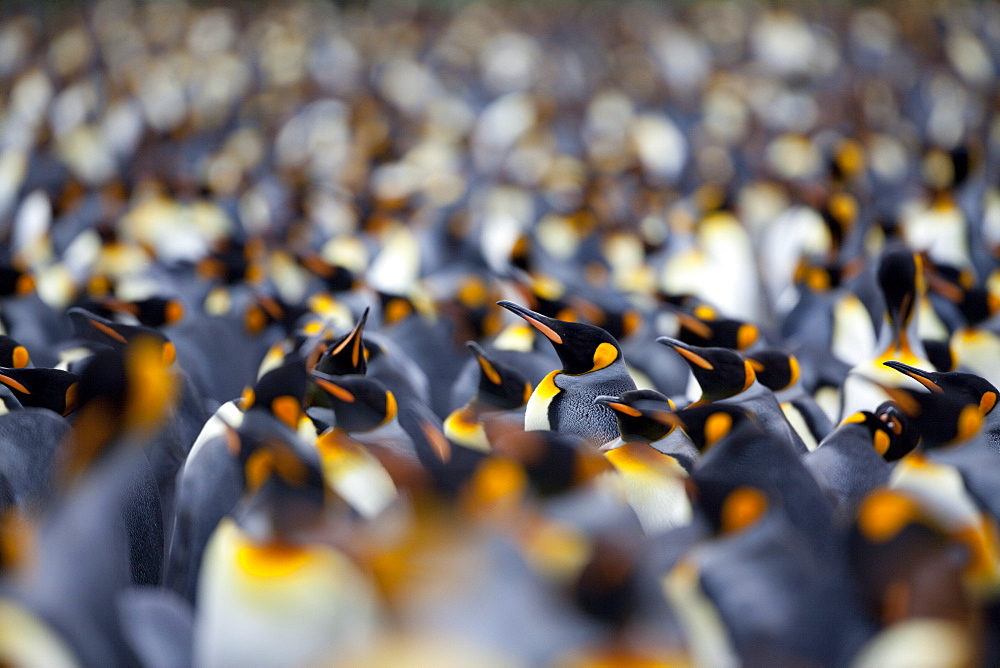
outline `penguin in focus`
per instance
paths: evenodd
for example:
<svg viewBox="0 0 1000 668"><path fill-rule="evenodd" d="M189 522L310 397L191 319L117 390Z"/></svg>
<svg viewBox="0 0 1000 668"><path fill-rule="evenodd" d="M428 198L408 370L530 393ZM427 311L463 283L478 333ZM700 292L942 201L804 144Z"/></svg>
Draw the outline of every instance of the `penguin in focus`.
<svg viewBox="0 0 1000 668"><path fill-rule="evenodd" d="M521 317L548 339L559 357L562 367L549 373L535 388L528 402L525 415L525 428L529 430L542 429L580 435L600 445L619 436L614 411L593 402L598 395L618 396L624 392L637 389L626 367L620 347L615 339L602 328L582 323L566 322L545 316L508 301L500 301L499 305Z"/></svg>
<svg viewBox="0 0 1000 668"><path fill-rule="evenodd" d="M723 348L703 348L690 345L668 337L661 337L656 340L677 352L686 362L701 389L701 397L697 403L709 402L730 404L744 409L753 414L759 423L766 431L787 443L801 455L809 450L784 413L774 393L757 380L753 364L735 351Z"/></svg>
<svg viewBox="0 0 1000 668"><path fill-rule="evenodd" d="M665 422L657 417L665 411L675 411L676 407L670 399L655 390L633 390L622 393L620 397L599 396L594 401L606 406L615 412L619 430L619 437L602 445L600 450L608 452L628 442L648 442L655 450L675 458L689 472L700 454L689 437L675 423Z"/></svg>

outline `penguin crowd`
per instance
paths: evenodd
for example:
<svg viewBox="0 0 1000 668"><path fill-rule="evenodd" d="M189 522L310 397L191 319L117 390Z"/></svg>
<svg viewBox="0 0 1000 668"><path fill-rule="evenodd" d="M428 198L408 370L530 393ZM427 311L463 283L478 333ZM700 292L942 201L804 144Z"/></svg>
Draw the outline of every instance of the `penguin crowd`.
<svg viewBox="0 0 1000 668"><path fill-rule="evenodd" d="M750 3L502 2L240 3L102 0L89 3L2 3L0 13L0 666L281 667L1000 666L1000 4L993 2Z"/></svg>

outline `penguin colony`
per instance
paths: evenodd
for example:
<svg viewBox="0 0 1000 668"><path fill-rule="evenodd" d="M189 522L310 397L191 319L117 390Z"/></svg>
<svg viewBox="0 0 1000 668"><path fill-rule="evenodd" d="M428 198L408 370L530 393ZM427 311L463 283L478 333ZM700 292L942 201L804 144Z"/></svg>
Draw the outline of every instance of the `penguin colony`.
<svg viewBox="0 0 1000 668"><path fill-rule="evenodd" d="M283 3L238 5L103 2L0 10L0 666L963 666L1000 664L1000 271L1000 116L996 114L1000 8L995 2L812 5L801 13L747 3L370 4Z"/></svg>

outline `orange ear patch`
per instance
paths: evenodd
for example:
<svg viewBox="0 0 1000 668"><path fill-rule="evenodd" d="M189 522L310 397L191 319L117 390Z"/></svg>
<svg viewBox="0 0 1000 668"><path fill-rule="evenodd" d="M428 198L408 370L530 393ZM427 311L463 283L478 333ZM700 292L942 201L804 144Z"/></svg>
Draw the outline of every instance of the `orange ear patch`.
<svg viewBox="0 0 1000 668"><path fill-rule="evenodd" d="M721 511L721 529L723 533L732 533L749 527L761 518L767 510L768 502L764 493L757 489L749 487L739 487L731 492L724 501Z"/></svg>

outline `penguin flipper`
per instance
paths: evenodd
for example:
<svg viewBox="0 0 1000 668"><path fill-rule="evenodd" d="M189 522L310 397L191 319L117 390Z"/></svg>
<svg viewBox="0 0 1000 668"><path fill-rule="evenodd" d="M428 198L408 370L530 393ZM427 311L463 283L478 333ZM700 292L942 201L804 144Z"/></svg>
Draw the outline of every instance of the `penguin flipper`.
<svg viewBox="0 0 1000 668"><path fill-rule="evenodd" d="M127 643L143 665L152 668L165 668L192 665L193 608L190 603L177 593L163 588L146 588L134 587L121 592L118 597L117 605L124 635Z"/></svg>

